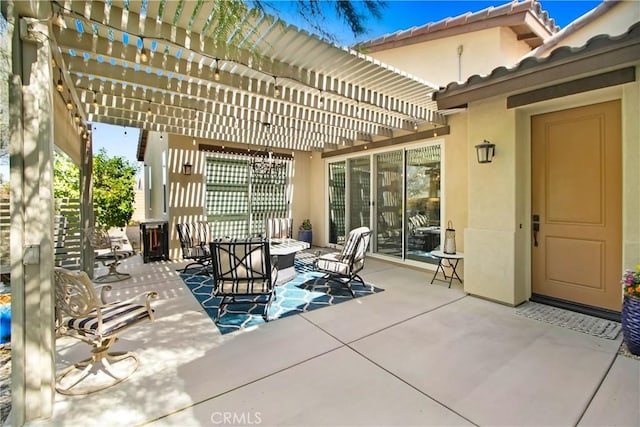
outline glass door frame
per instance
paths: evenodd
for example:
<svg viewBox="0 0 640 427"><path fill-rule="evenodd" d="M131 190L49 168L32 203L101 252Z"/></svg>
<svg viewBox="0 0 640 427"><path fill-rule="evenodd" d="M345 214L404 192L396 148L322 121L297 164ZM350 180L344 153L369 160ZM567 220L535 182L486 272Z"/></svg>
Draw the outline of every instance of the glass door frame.
<svg viewBox="0 0 640 427"><path fill-rule="evenodd" d="M361 152L328 158L325 162L325 204L327 208L325 220L327 242L329 242L329 217L328 213L329 201L329 190L328 186L329 168L329 163L345 162L345 187L348 185L350 177L349 176L348 161L356 158L369 156L370 162L370 199L373 203L370 209L370 217L369 221L373 239L377 239L377 225L376 216L378 212L377 200L378 192L376 177L377 171L377 165L375 161L375 155L393 151L402 150L402 210L403 214L402 223L402 258L393 257L373 252L373 244L369 245L368 253L377 258L394 262L399 262L415 267L432 269L436 266L425 262L408 259L406 252L406 220L406 163L407 151L440 144L440 227L443 228L443 218L446 218L446 184L445 180L446 146L444 138L435 138L427 141L420 141L400 146L391 146L374 150L369 150L365 153ZM349 215L349 190L345 188L345 234L348 233L349 227L348 221ZM341 249L343 245L327 243L330 248ZM441 233L441 244L445 234Z"/></svg>

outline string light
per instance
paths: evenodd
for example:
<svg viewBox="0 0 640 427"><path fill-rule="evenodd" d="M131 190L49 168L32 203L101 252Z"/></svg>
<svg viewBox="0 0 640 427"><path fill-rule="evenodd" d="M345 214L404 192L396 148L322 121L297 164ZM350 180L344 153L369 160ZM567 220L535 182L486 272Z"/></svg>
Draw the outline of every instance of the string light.
<svg viewBox="0 0 640 427"><path fill-rule="evenodd" d="M219 65L219 61L216 57L215 62L214 76L214 80L216 81L220 81L220 72Z"/></svg>
<svg viewBox="0 0 640 427"><path fill-rule="evenodd" d="M59 78L56 85L56 90L61 93L63 92L64 88L63 82L62 79L62 72L60 68L59 71Z"/></svg>
<svg viewBox="0 0 640 427"><path fill-rule="evenodd" d="M64 17L61 12L58 12L56 16L56 18L55 22L58 27L62 29L67 29L67 25L65 20Z"/></svg>

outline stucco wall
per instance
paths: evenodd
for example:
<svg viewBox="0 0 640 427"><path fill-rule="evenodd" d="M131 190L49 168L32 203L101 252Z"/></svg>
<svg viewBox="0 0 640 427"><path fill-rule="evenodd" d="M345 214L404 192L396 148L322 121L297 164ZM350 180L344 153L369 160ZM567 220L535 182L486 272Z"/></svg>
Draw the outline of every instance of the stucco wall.
<svg viewBox="0 0 640 427"><path fill-rule="evenodd" d="M516 225L522 223L516 217L518 211L516 207L517 200L518 178L516 174L517 155L516 140L515 111L506 109L505 100L496 98L473 103L469 105L467 150L468 158L468 227L465 231L465 277L464 288L468 293L511 304L518 304L516 288L524 285L521 278L516 279L516 244L522 232ZM486 139L496 144L496 154L492 163L478 164L476 157L475 146Z"/></svg>
<svg viewBox="0 0 640 427"><path fill-rule="evenodd" d="M640 167L640 123L637 119L640 114L640 82L628 84L555 99L510 110L506 109L505 97L495 98L471 103L467 112L458 116L468 118L468 161L469 225L465 232L465 277L464 288L466 292L511 305L516 305L531 297L531 216L530 123L532 116L617 99L622 99L623 197L623 264L620 269L635 267L640 261L640 194ZM496 156L491 164L477 164L474 145L487 138L496 144Z"/></svg>
<svg viewBox="0 0 640 427"><path fill-rule="evenodd" d="M438 39L388 50L373 52L371 56L395 67L440 86L445 86L452 81L459 80L465 80L473 74L487 74L498 66L513 64L530 50L527 44L517 40L516 34L507 28L490 28L483 30L442 39ZM459 59L458 50L462 45L462 52Z"/></svg>
<svg viewBox="0 0 640 427"><path fill-rule="evenodd" d="M163 170L162 163L162 153L167 151L168 138L166 134L150 132L147 141L147 146L144 159L145 171L146 178L145 181L145 186L148 190L145 202L147 209L145 219L166 219L164 212L163 187L166 177Z"/></svg>
<svg viewBox="0 0 640 427"><path fill-rule="evenodd" d="M556 47L567 46L579 47L584 45L587 41L595 35L604 34L608 34L614 36L626 33L629 27L640 20L640 2L636 0L630 1L622 1L606 12L605 18L601 17L588 24L583 26L561 40ZM545 52L545 56L551 52Z"/></svg>
<svg viewBox="0 0 640 427"><path fill-rule="evenodd" d="M465 249L464 230L467 226L468 212L468 172L467 163L468 159L467 142L467 114L459 114L448 117L451 133L445 136L443 178L441 182L444 202L443 206L442 227L447 226L447 220L451 220L456 231L456 250L464 253Z"/></svg>
<svg viewBox="0 0 640 427"><path fill-rule="evenodd" d="M179 223L206 220L205 205L205 173L206 159L211 153L198 151L199 144L216 144L215 141L199 139L195 140L191 137L170 134L165 136L163 145L157 133L149 133L145 164L151 165L151 173L154 180L152 189L153 195L152 206L146 218L162 218L162 199L161 152L162 148L167 149L167 178L168 214L166 218L169 222L170 236L170 259L179 259L181 255L180 245L175 225ZM291 208L295 235L302 219L311 218L314 228L314 244L316 225L310 204L315 194L320 194L311 183L312 166L314 161L307 152L294 151ZM183 165L187 162L192 163L192 174L188 176L183 175ZM224 143L229 148L247 148L246 144ZM263 147L251 146L251 149L262 149ZM320 158L317 153L314 159ZM317 207L315 211L322 211Z"/></svg>

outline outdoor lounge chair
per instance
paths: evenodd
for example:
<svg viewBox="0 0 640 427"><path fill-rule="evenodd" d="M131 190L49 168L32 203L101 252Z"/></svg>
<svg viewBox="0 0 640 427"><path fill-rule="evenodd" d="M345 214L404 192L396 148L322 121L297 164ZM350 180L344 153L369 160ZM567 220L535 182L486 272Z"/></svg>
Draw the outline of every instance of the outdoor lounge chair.
<svg viewBox="0 0 640 427"><path fill-rule="evenodd" d="M263 319L268 322L268 311L274 295L275 284L277 279L277 268L272 267L268 240L261 238L251 239L220 239L212 241L210 246L213 270L214 288L213 296L220 298L216 320L218 322L225 306L233 304L246 304L249 296L265 296L261 301L254 301L253 304L264 304Z"/></svg>
<svg viewBox="0 0 640 427"><path fill-rule="evenodd" d="M94 285L84 271L72 272L60 267L55 267L56 323L59 334L71 336L81 340L92 346L91 357L65 368L56 378L56 390L63 394L71 395L86 394L101 390L121 382L135 372L139 363L136 354L131 352L109 352L110 347L122 332L147 320L153 320L153 311L150 305L150 300L157 297L157 292L147 292L125 301L107 303L105 297L107 292L111 290L111 285ZM143 297L147 299L141 303L133 302ZM97 290L101 287L100 298Z"/></svg>
<svg viewBox="0 0 640 427"><path fill-rule="evenodd" d="M201 269L200 273L208 273L208 268L211 262L211 256L209 248L209 227L207 221L197 221L199 222L175 224L176 226L181 247L183 259L193 261L183 268L183 273L186 273L189 268L195 265L199 265Z"/></svg>
<svg viewBox="0 0 640 427"><path fill-rule="evenodd" d="M324 273L328 277L334 277L340 280L347 288L353 297L356 297L350 285L351 281L357 279L364 284L364 280L357 274L364 266L366 254L369 243L371 231L368 227L360 227L350 231L344 246L341 252L328 253L317 258L314 263L314 270Z"/></svg>
<svg viewBox="0 0 640 427"><path fill-rule="evenodd" d="M288 239L292 238L292 218L268 218L265 221L266 239Z"/></svg>

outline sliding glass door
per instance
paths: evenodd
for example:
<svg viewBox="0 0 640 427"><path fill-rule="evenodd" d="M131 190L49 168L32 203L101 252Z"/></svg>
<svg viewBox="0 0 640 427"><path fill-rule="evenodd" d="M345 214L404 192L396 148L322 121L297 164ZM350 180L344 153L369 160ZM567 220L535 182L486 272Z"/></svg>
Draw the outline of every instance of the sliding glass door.
<svg viewBox="0 0 640 427"><path fill-rule="evenodd" d="M370 159L369 156L348 160L348 174L349 214L348 231L360 227L365 226L370 228L371 204L371 176Z"/></svg>
<svg viewBox="0 0 640 427"><path fill-rule="evenodd" d="M405 214L406 258L420 261L438 263L429 255L430 251L439 248L441 239L440 220L440 188L441 156L439 144L406 151L406 191Z"/></svg>
<svg viewBox="0 0 640 427"><path fill-rule="evenodd" d="M399 149L328 163L329 243L333 245L342 245L349 230L363 225L372 228L371 249L373 253L392 258L432 263L438 263L429 253L441 245L441 222L440 205L441 147L439 143L415 148Z"/></svg>
<svg viewBox="0 0 640 427"><path fill-rule="evenodd" d="M372 241L372 248L374 253L402 259L403 255L403 214L403 150L394 151L375 155L376 181L376 213L375 218L376 230L375 237Z"/></svg>
<svg viewBox="0 0 640 427"><path fill-rule="evenodd" d="M343 245L345 240L346 232L346 226L345 222L346 214L345 194L346 182L346 161L341 161L328 164L328 198L329 238L330 245Z"/></svg>

